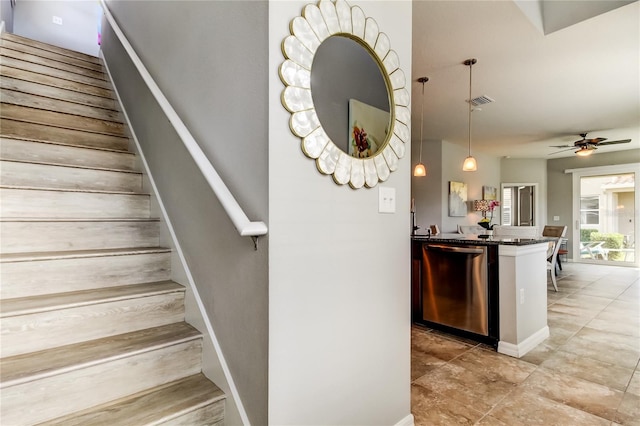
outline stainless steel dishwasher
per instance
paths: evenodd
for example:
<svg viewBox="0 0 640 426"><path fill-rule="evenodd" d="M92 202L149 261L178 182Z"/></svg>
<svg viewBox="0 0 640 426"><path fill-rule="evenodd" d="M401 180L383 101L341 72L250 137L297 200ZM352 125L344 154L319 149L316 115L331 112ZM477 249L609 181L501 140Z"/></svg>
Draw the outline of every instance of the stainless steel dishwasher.
<svg viewBox="0 0 640 426"><path fill-rule="evenodd" d="M461 246L430 244L422 244L422 314L423 320L486 336L489 335L489 309L487 258L487 247L467 245Z"/></svg>

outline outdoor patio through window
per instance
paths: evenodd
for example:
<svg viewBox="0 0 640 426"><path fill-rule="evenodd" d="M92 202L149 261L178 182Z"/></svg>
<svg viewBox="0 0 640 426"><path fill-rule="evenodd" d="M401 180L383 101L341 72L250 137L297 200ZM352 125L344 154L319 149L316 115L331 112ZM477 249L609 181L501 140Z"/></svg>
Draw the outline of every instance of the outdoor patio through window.
<svg viewBox="0 0 640 426"><path fill-rule="evenodd" d="M635 259L635 226L634 222L635 202L635 173L594 176L585 176L580 178L580 258L598 262L628 262L633 263Z"/></svg>

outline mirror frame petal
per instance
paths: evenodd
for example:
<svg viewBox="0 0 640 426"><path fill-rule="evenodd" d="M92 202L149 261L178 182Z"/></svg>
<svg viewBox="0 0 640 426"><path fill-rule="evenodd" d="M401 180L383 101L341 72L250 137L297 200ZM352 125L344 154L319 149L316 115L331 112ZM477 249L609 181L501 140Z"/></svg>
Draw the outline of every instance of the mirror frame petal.
<svg viewBox="0 0 640 426"><path fill-rule="evenodd" d="M282 41L282 52L285 58L279 69L280 78L285 86L281 96L282 105L291 113L290 128L293 134L301 138L301 149L306 156L315 160L318 171L327 175L332 175L334 182L341 185L348 183L354 189L376 186L378 182L387 180L391 172L397 170L399 161L405 154L405 145L410 141L410 128L409 93L406 88L406 80L396 52L391 49L391 44L388 35L381 32L374 18L367 17L359 6L351 6L344 0L320 0L318 4L309 4L304 7L301 15L294 18L290 24L290 34ZM334 35L348 37L365 48L376 62L385 81L390 104L390 131L384 143L372 157L362 159L353 157L342 151L326 134L317 116L311 95L310 85L311 65L317 49L323 40Z"/></svg>

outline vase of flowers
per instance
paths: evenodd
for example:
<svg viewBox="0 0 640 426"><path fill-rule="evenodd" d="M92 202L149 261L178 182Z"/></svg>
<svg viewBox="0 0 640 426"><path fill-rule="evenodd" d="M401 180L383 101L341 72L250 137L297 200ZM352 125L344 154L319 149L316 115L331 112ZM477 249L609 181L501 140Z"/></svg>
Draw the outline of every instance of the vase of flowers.
<svg viewBox="0 0 640 426"><path fill-rule="evenodd" d="M496 200L489 200L487 210L483 212L484 214L483 218L477 223L484 228L492 234L494 225L491 223L493 219L494 209L500 206L500 202ZM488 219L486 216L486 211L490 212L490 216Z"/></svg>

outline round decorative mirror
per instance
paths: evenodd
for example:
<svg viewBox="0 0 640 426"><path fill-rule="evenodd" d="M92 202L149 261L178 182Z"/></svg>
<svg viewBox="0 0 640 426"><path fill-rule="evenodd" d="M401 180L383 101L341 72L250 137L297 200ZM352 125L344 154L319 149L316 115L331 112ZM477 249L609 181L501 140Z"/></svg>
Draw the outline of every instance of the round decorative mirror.
<svg viewBox="0 0 640 426"><path fill-rule="evenodd" d="M399 65L399 59L395 51L391 50L388 35L380 32L376 21L367 17L359 6L350 7L345 0L321 0L318 5L310 4L305 7L302 15L293 19L290 26L291 35L284 39L282 49L286 59L280 67L280 76L286 87L282 94L282 104L291 113L290 126L293 133L302 139L302 150L307 156L316 160L316 166L321 173L332 175L337 184L349 184L352 188L373 187L380 181L385 181L398 166L398 160L404 156L406 143L410 137L409 94L405 87L405 76Z"/></svg>
<svg viewBox="0 0 640 426"><path fill-rule="evenodd" d="M356 158L367 158L376 153L386 139L390 125L390 114L389 97L385 79L378 65L368 51L355 41L344 36L332 35L319 46L314 57L311 75L311 86L312 98L320 123L331 140L343 151Z"/></svg>

